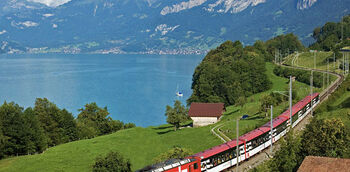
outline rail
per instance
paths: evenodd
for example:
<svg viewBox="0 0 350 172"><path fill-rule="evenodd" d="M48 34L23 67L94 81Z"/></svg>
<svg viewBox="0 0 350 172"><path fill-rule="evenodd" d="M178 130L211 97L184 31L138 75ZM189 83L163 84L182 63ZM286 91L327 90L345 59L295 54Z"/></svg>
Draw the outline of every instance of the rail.
<svg viewBox="0 0 350 172"><path fill-rule="evenodd" d="M344 76L340 74L333 72L317 69L313 69L297 66L291 66L283 64L282 64L284 68L285 67L298 69L311 71L311 70L324 73L328 73L337 77L337 79L332 83L324 90L320 93L320 105L325 99L329 98L327 97L334 92L344 80ZM270 151L269 149L265 149L262 153L256 155L247 160L244 161L240 163L239 171L246 171L253 168L257 166L266 160L270 159L271 157L268 152ZM302 130L304 126L308 123L307 120L308 119L304 119L296 126L297 130ZM236 171L235 167L231 167L231 168L224 170L227 171ZM280 146L276 145L278 146L275 146L274 152L278 150ZM311 116L307 114L306 118L311 118Z"/></svg>

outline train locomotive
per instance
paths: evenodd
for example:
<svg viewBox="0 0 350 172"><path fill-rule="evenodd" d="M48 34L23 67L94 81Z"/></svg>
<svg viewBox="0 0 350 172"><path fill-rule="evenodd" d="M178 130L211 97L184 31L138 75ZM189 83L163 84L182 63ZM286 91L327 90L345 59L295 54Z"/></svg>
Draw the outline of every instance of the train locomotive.
<svg viewBox="0 0 350 172"><path fill-rule="evenodd" d="M272 139L271 137L271 126L269 122L262 126L243 135L238 138L238 146L236 139L222 144L198 153L189 157L182 159L176 159L165 161L165 162L149 166L137 171L142 172L146 171L153 172L215 172L222 171L237 164L237 147L239 150L238 158L239 162L245 161L256 154L269 147L272 143L277 141L287 133L290 128L289 126L295 127L311 110L311 106L315 108L320 101L319 93L314 93L307 96L292 107L292 125L290 122L290 113L289 109L285 111L280 115L272 120L273 129Z"/></svg>

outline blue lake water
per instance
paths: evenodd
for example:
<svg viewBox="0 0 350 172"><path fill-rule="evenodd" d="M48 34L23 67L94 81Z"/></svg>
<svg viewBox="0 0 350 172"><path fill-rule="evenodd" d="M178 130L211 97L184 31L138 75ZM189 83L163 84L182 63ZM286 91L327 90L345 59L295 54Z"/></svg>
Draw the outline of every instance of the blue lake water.
<svg viewBox="0 0 350 172"><path fill-rule="evenodd" d="M187 99L192 92L190 88L192 81L192 75L195 68L203 58L203 56L193 55L90 55L83 54L77 55L51 54L32 55L34 54L23 54L21 55L0 55L0 98L1 104L5 101L13 101L24 107L34 106L35 99L45 97L56 104L59 108L65 108L71 112L76 116L78 113L78 109L82 108L86 103L95 102L102 107L107 106L112 118L128 122L132 122L139 126L146 126L157 125L166 123L165 110L165 105L172 105L176 99L177 84L180 91L184 93L184 97L179 99L185 104Z"/></svg>

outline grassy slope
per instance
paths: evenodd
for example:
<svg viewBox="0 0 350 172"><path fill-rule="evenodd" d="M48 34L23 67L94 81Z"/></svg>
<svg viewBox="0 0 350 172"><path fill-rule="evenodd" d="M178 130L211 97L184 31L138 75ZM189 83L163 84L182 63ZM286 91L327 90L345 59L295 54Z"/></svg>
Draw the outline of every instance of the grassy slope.
<svg viewBox="0 0 350 172"><path fill-rule="evenodd" d="M157 127L141 128L135 128L121 131L108 135L99 137L92 139L73 142L57 146L49 149L42 154L12 158L7 159L0 161L0 171L90 171L96 155L105 154L110 151L119 151L126 157L130 159L134 170L135 170L152 163L152 159L159 154L166 151L176 145L192 149L193 151L198 152L204 149L220 144L219 140L209 133L209 127L205 127L196 129L185 128L176 132L172 131L172 127L167 125Z"/></svg>
<svg viewBox="0 0 350 172"><path fill-rule="evenodd" d="M95 158L99 155L104 154L110 151L119 151L126 157L130 159L134 170L141 168L152 163L152 159L163 152L164 152L176 145L191 149L195 152L201 151L221 143L222 142L210 133L211 128L222 123L225 123L223 130L229 130L228 134L232 139L235 135L235 126L232 120L237 118L244 114L255 114L260 106L259 100L261 96L275 90L285 90L288 86L288 79L275 76L272 72L273 68L273 64L267 62L268 76L273 83L273 88L263 93L260 93L247 98L248 102L243 108L232 106L227 107L227 111L223 119L219 124L198 128L186 128L174 132L170 125L164 125L155 127L141 128L140 127L121 131L112 134L91 139L73 142L57 146L49 149L41 154L9 158L0 161L0 171L90 171ZM240 133L242 134L268 121L268 118L254 118L249 120L242 120L240 123ZM301 83L295 83L299 88L298 95L299 99L309 93L309 87ZM285 108L289 106L285 103L275 109L275 116Z"/></svg>
<svg viewBox="0 0 350 172"><path fill-rule="evenodd" d="M247 103L242 107L233 106L227 107L227 111L221 123L224 123L224 125L221 129L221 131L231 138L236 138L236 124L235 120L245 114L247 114L251 117L245 120L240 120L239 124L239 128L241 135L255 128L259 127L269 121L270 112L268 112L268 117L264 118L265 113L259 113L260 105L260 98L267 95L273 91L283 91L289 89L289 79L279 77L273 74L273 64L267 62L267 69L266 73L270 79L273 83L273 87L269 90L258 94L253 95L247 98ZM298 91L297 100L299 100L303 98L310 93L310 86L299 82L295 82L293 86L296 86ZM273 112L274 118L280 114L289 107L289 102L284 102L274 108ZM313 89L317 92L322 90L318 88ZM283 94L288 94L287 92Z"/></svg>
<svg viewBox="0 0 350 172"><path fill-rule="evenodd" d="M314 68L314 53L308 52L303 52L305 53L300 53L298 58L294 61L294 65L309 68ZM327 57L333 57L333 52L316 52L316 68L318 69L327 70ZM340 60L335 61L337 62L329 62L329 70L332 71L336 70L338 71L336 72L340 72L337 70L339 66L341 62L340 61ZM285 64L292 65L292 60L295 55L296 54L291 54L293 55L288 56L285 62Z"/></svg>
<svg viewBox="0 0 350 172"><path fill-rule="evenodd" d="M327 101L323 103L325 103L329 106L334 107L333 110L316 114L315 117L319 119L323 119L340 118L344 123L346 127L346 128L350 130L350 114L350 107L340 107L341 104L347 101L350 101L350 91L346 91L345 93L340 95L335 101ZM298 65L302 66L307 67L313 66L312 62L313 57L311 53L305 53L298 61ZM323 57L319 60L318 61L317 68L322 69L327 69L327 68L326 64L322 65L321 66L319 62L324 60L327 56L331 55L333 53L325 52L319 52L319 56L321 54L323 54L319 57ZM267 171L269 170L268 163L263 163L256 168L255 171ZM291 58L288 58L286 62L287 64L291 65ZM330 67L334 65L334 63L330 63ZM336 72L341 72L340 70L336 70ZM348 87L350 88L350 84ZM302 64L304 65L299 65ZM342 85L343 86L344 82ZM255 170L250 170L253 171Z"/></svg>

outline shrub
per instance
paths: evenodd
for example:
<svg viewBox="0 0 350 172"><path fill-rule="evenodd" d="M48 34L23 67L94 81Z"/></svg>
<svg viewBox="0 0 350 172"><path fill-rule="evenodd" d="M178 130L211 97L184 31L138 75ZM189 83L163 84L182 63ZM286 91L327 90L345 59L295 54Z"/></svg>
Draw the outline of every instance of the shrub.
<svg viewBox="0 0 350 172"><path fill-rule="evenodd" d="M100 157L102 156L97 157L94 165L93 166L93 172L131 172L131 164L129 160L124 158L120 153L116 152L110 152L104 157Z"/></svg>

